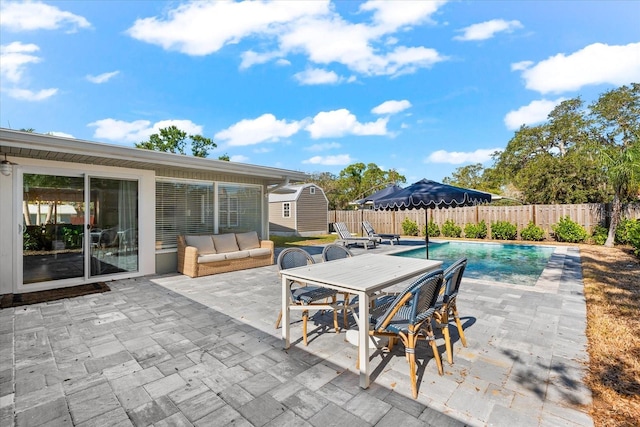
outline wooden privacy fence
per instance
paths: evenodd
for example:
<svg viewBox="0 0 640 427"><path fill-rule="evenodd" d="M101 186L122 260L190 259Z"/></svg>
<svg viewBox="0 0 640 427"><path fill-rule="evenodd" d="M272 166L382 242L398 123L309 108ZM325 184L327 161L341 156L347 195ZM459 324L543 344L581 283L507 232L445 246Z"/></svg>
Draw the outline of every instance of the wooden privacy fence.
<svg viewBox="0 0 640 427"><path fill-rule="evenodd" d="M610 204L568 204L566 205L544 205L498 206L483 205L443 209L429 209L429 220L433 221L441 228L445 221L449 219L464 230L467 223L476 224L484 220L487 226L489 235L491 224L498 221L508 221L517 226L518 233L528 225L530 221L542 228L548 237L552 231L552 226L558 223L561 217L567 216L573 221L583 226L589 234L596 225L609 226ZM362 234L362 221L366 220L370 222L378 233L386 233L403 234L402 222L407 218L417 223L420 231L425 225L425 211L421 209L392 211L377 211L364 209L347 211L329 211L328 217L330 222L344 222L352 233ZM640 219L640 204L626 206L623 212L623 218Z"/></svg>

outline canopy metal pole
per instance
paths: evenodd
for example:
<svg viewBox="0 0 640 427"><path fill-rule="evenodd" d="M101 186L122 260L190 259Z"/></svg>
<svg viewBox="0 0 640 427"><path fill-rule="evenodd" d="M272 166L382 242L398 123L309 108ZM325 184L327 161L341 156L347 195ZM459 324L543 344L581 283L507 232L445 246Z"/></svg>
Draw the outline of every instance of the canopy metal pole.
<svg viewBox="0 0 640 427"><path fill-rule="evenodd" d="M428 209L425 209L425 217L426 221L425 230L426 253L426 259L429 259L429 232L428 227L429 223L428 218Z"/></svg>

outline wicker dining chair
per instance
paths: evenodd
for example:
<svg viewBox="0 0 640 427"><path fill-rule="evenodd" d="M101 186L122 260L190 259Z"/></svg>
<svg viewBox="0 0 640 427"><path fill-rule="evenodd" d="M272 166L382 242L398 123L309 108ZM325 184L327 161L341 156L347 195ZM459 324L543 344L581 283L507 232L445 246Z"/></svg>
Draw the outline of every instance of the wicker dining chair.
<svg viewBox="0 0 640 427"><path fill-rule="evenodd" d="M395 340L400 339L404 345L406 358L409 365L411 384L413 397L417 399L417 370L415 350L418 340L425 340L429 341L438 370L439 375L443 375L443 369L441 360L432 327L432 319L436 310L436 303L445 278L441 269L423 275L397 295L386 295L379 298L370 314L370 320L372 327L369 332L369 336L384 337L389 337L388 350L392 350Z"/></svg>
<svg viewBox="0 0 640 427"><path fill-rule="evenodd" d="M352 257L353 255L349 249L343 246L333 243L325 246L322 252L322 260L325 262ZM343 297L343 327L346 328L348 327L348 307L350 296L350 294L346 292L342 293Z"/></svg>
<svg viewBox="0 0 640 427"><path fill-rule="evenodd" d="M441 331L444 336L448 363L453 364L452 348L449 328L451 317L455 321L462 346L467 347L467 342L460 320L456 304L458 294L463 274L467 265L467 258L461 258L450 266L444 272L444 278L445 284L436 304L436 312L434 316L435 324Z"/></svg>
<svg viewBox="0 0 640 427"><path fill-rule="evenodd" d="M340 331L337 320L336 302L337 291L331 289L318 286L305 286L292 284L291 288L290 297L291 303L295 305L312 307L317 306L321 309L331 308L333 312L333 320L336 333ZM307 252L300 248L287 248L280 253L277 260L279 271L286 269L303 266L315 263L313 259ZM303 328L303 341L305 346L308 344L307 329L309 310L302 310ZM276 324L276 330L279 326L283 315L281 309ZM329 298L331 300L331 304L326 303Z"/></svg>

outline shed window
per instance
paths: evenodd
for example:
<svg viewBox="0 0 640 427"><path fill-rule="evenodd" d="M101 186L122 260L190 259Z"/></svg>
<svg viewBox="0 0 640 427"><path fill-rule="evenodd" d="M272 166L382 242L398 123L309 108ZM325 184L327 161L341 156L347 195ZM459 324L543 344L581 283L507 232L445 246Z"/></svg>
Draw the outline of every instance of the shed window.
<svg viewBox="0 0 640 427"><path fill-rule="evenodd" d="M290 218L291 214L290 206L290 202L284 202L283 205L283 218Z"/></svg>
<svg viewBox="0 0 640 427"><path fill-rule="evenodd" d="M310 190L310 194L313 195L314 195L316 191L315 192L316 188L314 187L310 187L309 190Z"/></svg>

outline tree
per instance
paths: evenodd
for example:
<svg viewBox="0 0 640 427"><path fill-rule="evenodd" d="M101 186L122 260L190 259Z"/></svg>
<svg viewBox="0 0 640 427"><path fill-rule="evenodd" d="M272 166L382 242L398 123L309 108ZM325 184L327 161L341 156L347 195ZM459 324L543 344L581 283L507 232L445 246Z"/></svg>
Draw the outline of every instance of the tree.
<svg viewBox="0 0 640 427"><path fill-rule="evenodd" d="M135 144L135 147L145 149L164 152L168 152L176 154L186 154L185 150L187 145L187 136L190 140L190 145L193 157L207 157L209 148L215 148L218 146L212 140L201 135L186 135L188 134L173 125L168 127L160 129L158 134L152 134L148 140Z"/></svg>
<svg viewBox="0 0 640 427"><path fill-rule="evenodd" d="M230 156L226 153L224 154L219 156L218 159L219 160L226 161L230 161Z"/></svg>
<svg viewBox="0 0 640 427"><path fill-rule="evenodd" d="M615 230L620 220L622 209L622 203L631 199L637 199L640 191L640 84L634 82L629 86L624 86L604 93L590 106L593 125L594 142L591 146L613 192L613 199L611 217L607 239L604 246L613 247L615 237Z"/></svg>

